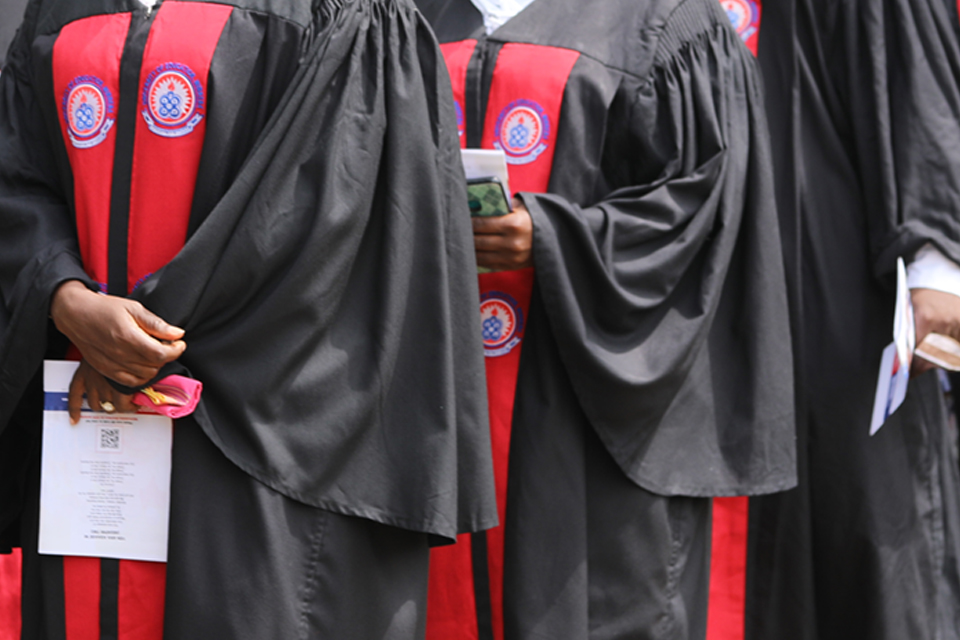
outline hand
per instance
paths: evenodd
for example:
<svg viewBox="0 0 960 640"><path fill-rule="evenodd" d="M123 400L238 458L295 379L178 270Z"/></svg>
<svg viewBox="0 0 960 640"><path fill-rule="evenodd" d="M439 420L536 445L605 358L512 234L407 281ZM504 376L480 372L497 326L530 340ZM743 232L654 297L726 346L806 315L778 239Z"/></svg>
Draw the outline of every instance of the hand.
<svg viewBox="0 0 960 640"><path fill-rule="evenodd" d="M71 424L77 424L80 418L83 395L87 397L89 406L96 411L103 411L105 402L111 404L113 408L109 413L116 411L129 413L136 412L137 408L132 401L132 396L122 394L114 389L104 377L93 369L86 361L82 361L74 375L69 388L68 399L68 408Z"/></svg>
<svg viewBox="0 0 960 640"><path fill-rule="evenodd" d="M916 325L916 344L919 345L929 333L938 333L960 341L960 296L932 289L911 289L911 297L913 302ZM937 366L919 357L913 359L912 374L917 375Z"/></svg>
<svg viewBox="0 0 960 640"><path fill-rule="evenodd" d="M57 328L78 348L89 366L104 376L126 386L140 386L156 376L162 366L180 357L186 348L183 329L171 326L137 302L129 299L93 293L78 281L67 281L56 290L51 303L51 315Z"/></svg>
<svg viewBox="0 0 960 640"><path fill-rule="evenodd" d="M499 271L520 269L533 266L533 225L531 216L521 200L513 198L514 212L503 216L479 217L472 218L477 262L479 266Z"/></svg>

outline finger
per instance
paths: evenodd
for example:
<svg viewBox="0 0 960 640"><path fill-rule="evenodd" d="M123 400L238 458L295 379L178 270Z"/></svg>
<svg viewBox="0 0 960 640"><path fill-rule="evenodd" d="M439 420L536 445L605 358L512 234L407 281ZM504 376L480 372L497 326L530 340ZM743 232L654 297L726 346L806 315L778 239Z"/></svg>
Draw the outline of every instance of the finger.
<svg viewBox="0 0 960 640"><path fill-rule="evenodd" d="M101 403L107 396L102 395L96 385L89 378L93 376L85 377L85 383L87 402L90 408L95 411L103 411Z"/></svg>
<svg viewBox="0 0 960 640"><path fill-rule="evenodd" d="M507 260L506 261L500 252L481 252L479 251L476 253L478 266L498 271L509 270L513 268Z"/></svg>
<svg viewBox="0 0 960 640"><path fill-rule="evenodd" d="M156 365L146 365L131 363L120 364L113 358L98 352L92 352L87 360L91 368L104 377L127 386L138 386L147 382L159 374L160 366Z"/></svg>
<svg viewBox="0 0 960 640"><path fill-rule="evenodd" d="M147 334L138 326L134 325L118 339L109 345L103 353L105 361L103 366L134 372L139 368L157 368L180 357L186 348L186 343L180 339L169 343L161 342ZM108 371L100 370L103 374L113 378Z"/></svg>
<svg viewBox="0 0 960 640"><path fill-rule="evenodd" d="M107 379L100 375L92 372L88 381L88 389L95 386L96 388L98 406L102 407L101 403L108 402L113 406L114 411L127 412L131 412L136 410L132 402L132 396L121 393L114 388ZM88 398L91 396L88 391Z"/></svg>
<svg viewBox="0 0 960 640"><path fill-rule="evenodd" d="M515 270L533 266L532 255L530 251L520 252L508 252L496 251L490 252L476 251L476 257L478 266L500 271Z"/></svg>
<svg viewBox="0 0 960 640"><path fill-rule="evenodd" d="M75 425L79 422L83 398L85 390L85 382L83 376L79 369L75 373L71 381L68 391L68 412L71 425Z"/></svg>
<svg viewBox="0 0 960 640"><path fill-rule="evenodd" d="M133 402L133 396L120 393L113 389L112 401L118 412L127 413L134 413L138 410L137 406Z"/></svg>
<svg viewBox="0 0 960 640"><path fill-rule="evenodd" d="M117 401L117 397L122 395L113 388L107 379L100 374L94 371L90 371L87 377L87 393L88 401L95 410L104 410L103 404L109 402L116 409L118 405Z"/></svg>
<svg viewBox="0 0 960 640"><path fill-rule="evenodd" d="M143 359L141 360L132 359L130 360L142 365L153 366L160 366L173 361L180 357L186 349L186 343L181 340L176 340L172 342L159 342L151 337L147 337L139 343L139 352Z"/></svg>
<svg viewBox="0 0 960 640"><path fill-rule="evenodd" d="M167 341L177 341L184 337L185 331L181 328L169 324L161 318L148 310L140 304L132 305L128 310L139 326L149 335L158 340Z"/></svg>
<svg viewBox="0 0 960 640"><path fill-rule="evenodd" d="M111 375L111 379L120 384L129 387L139 387L146 384L155 377L159 371L159 368L150 375L141 376L132 374L125 371L118 372L115 377Z"/></svg>
<svg viewBox="0 0 960 640"><path fill-rule="evenodd" d="M485 217L475 217L471 218L473 226L473 230L474 234L489 235L501 235L505 233L507 228L503 221L506 216L489 216Z"/></svg>
<svg viewBox="0 0 960 640"><path fill-rule="evenodd" d="M512 244L510 239L504 236L488 235L474 236L474 243L476 251L495 252L509 252L512 248Z"/></svg>

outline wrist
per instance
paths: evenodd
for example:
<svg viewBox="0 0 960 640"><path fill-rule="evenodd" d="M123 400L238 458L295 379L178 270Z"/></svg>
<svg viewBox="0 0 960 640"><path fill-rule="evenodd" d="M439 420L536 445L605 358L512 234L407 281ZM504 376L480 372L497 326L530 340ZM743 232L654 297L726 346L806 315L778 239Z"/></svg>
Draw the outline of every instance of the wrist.
<svg viewBox="0 0 960 640"><path fill-rule="evenodd" d="M79 297L92 293L83 283L78 280L67 280L58 286L55 290L51 298L49 313L49 317L53 320L55 325L60 328L62 320Z"/></svg>

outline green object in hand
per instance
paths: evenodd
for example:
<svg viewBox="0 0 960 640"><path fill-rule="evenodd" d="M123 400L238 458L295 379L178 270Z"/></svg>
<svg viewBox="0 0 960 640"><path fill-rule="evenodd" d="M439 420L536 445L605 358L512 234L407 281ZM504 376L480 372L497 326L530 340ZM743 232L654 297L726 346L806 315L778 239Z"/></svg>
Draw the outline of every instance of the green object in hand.
<svg viewBox="0 0 960 640"><path fill-rule="evenodd" d="M497 177L485 177L467 180L468 203L470 210L471 216L503 216L513 211L501 182Z"/></svg>

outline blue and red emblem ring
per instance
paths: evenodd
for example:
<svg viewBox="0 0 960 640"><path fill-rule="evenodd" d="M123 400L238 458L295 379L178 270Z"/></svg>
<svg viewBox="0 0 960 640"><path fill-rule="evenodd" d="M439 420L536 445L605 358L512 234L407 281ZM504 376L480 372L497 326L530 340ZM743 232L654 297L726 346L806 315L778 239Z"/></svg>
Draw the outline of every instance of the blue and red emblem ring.
<svg viewBox="0 0 960 640"><path fill-rule="evenodd" d="M496 120L494 147L504 151L508 164L527 164L536 160L548 147L550 131L550 120L544 109L537 103L531 100L521 99L512 102L503 109Z"/></svg>
<svg viewBox="0 0 960 640"><path fill-rule="evenodd" d="M115 104L112 94L106 85L100 78L90 75L82 75L75 78L67 85L62 98L63 115L69 139L74 147L82 149L93 147L104 141L115 122Z"/></svg>
<svg viewBox="0 0 960 640"><path fill-rule="evenodd" d="M190 67L180 63L168 62L160 65L149 74L144 83L141 96L142 114L150 131L159 136L170 138L183 136L192 132L205 115L205 103L203 85Z"/></svg>
<svg viewBox="0 0 960 640"><path fill-rule="evenodd" d="M511 351L520 343L524 325L523 313L517 301L511 296L505 293L497 291L492 291L481 294L480 308L483 344L486 357L495 357L505 355Z"/></svg>
<svg viewBox="0 0 960 640"><path fill-rule="evenodd" d="M754 0L720 0L721 5L738 35L745 41L757 32L759 25L759 8Z"/></svg>

